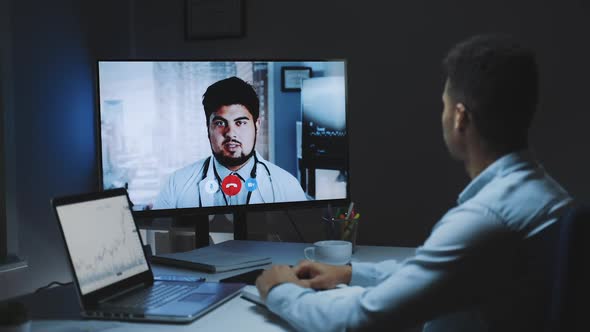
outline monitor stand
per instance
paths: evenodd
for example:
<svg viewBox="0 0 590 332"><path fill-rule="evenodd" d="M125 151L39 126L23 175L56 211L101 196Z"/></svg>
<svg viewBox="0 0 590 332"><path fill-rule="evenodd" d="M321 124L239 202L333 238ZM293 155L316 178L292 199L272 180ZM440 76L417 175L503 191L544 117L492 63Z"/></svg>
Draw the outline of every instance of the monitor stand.
<svg viewBox="0 0 590 332"><path fill-rule="evenodd" d="M209 216L205 214L193 214L189 215L184 215L175 217L175 223L180 226L185 225L193 225L195 232L195 247L198 248L204 247L209 245ZM247 229L247 212L243 211L232 212L233 218L234 240L246 240L248 232Z"/></svg>
<svg viewBox="0 0 590 332"><path fill-rule="evenodd" d="M200 248L205 247L209 245L209 222L208 215L204 214L193 214L189 215L188 214L174 217L174 225L179 226L193 226L195 233L195 248Z"/></svg>
<svg viewBox="0 0 590 332"><path fill-rule="evenodd" d="M248 235L247 226L247 212L243 211L239 211L233 212L234 239L237 240L247 240Z"/></svg>

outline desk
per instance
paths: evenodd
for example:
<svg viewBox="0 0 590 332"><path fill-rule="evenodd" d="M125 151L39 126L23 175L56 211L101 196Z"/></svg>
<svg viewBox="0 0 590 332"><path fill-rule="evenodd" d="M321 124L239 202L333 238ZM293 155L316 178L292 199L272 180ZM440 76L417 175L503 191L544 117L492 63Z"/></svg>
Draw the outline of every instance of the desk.
<svg viewBox="0 0 590 332"><path fill-rule="evenodd" d="M147 323L130 323L114 321L81 320L78 315L79 309L74 288L70 286L51 289L36 295L29 295L21 298L30 308L33 318L32 331L69 331L74 332L83 331L87 332L98 331L116 332L121 331L218 331L289 331L293 330L285 322L264 308L239 297L234 298L200 318L190 324L178 325ZM268 242L232 240L212 246L216 248L254 255L266 255L271 257L274 264L295 264L303 258L303 249L311 244L302 243ZM413 254L415 248L397 247L357 246L352 261L376 262L387 259L394 259L401 260ZM152 266L155 275L174 274L206 277L208 281L215 281L251 270L256 268L243 269L215 274L211 274L184 269L175 268L158 265Z"/></svg>

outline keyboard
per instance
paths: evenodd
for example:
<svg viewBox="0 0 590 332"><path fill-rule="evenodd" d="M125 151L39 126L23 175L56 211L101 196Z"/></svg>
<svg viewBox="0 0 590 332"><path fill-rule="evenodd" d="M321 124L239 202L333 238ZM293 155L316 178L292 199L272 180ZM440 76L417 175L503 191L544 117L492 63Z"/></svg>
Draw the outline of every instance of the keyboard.
<svg viewBox="0 0 590 332"><path fill-rule="evenodd" d="M197 287L194 285L185 285L162 283L157 282L150 288L142 291L136 294L131 295L112 303L118 307L138 309L136 308L155 308L171 302L194 291Z"/></svg>

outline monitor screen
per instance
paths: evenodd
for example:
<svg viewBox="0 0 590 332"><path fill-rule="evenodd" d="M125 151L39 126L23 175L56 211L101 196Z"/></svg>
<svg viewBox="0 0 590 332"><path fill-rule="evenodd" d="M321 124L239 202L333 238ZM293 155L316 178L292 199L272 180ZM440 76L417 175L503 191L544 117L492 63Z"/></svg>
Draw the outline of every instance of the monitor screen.
<svg viewBox="0 0 590 332"><path fill-rule="evenodd" d="M228 210L235 207L275 205L279 203L304 204L348 199L349 191L346 109L346 62L342 60L313 61L117 61L98 61L98 71L101 183L103 189L123 187L127 189L135 211L145 211L214 207Z"/></svg>

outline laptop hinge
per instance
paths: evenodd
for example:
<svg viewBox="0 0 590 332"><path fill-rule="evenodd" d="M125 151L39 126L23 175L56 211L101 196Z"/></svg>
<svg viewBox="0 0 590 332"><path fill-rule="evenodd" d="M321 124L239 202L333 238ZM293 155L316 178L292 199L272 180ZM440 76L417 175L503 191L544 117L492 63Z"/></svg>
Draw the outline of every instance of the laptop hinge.
<svg viewBox="0 0 590 332"><path fill-rule="evenodd" d="M137 290L139 289L146 288L147 285L145 283L141 283L141 284L136 285L128 289L123 290L113 294L100 300L98 303L102 304L103 303L111 300L115 298Z"/></svg>

